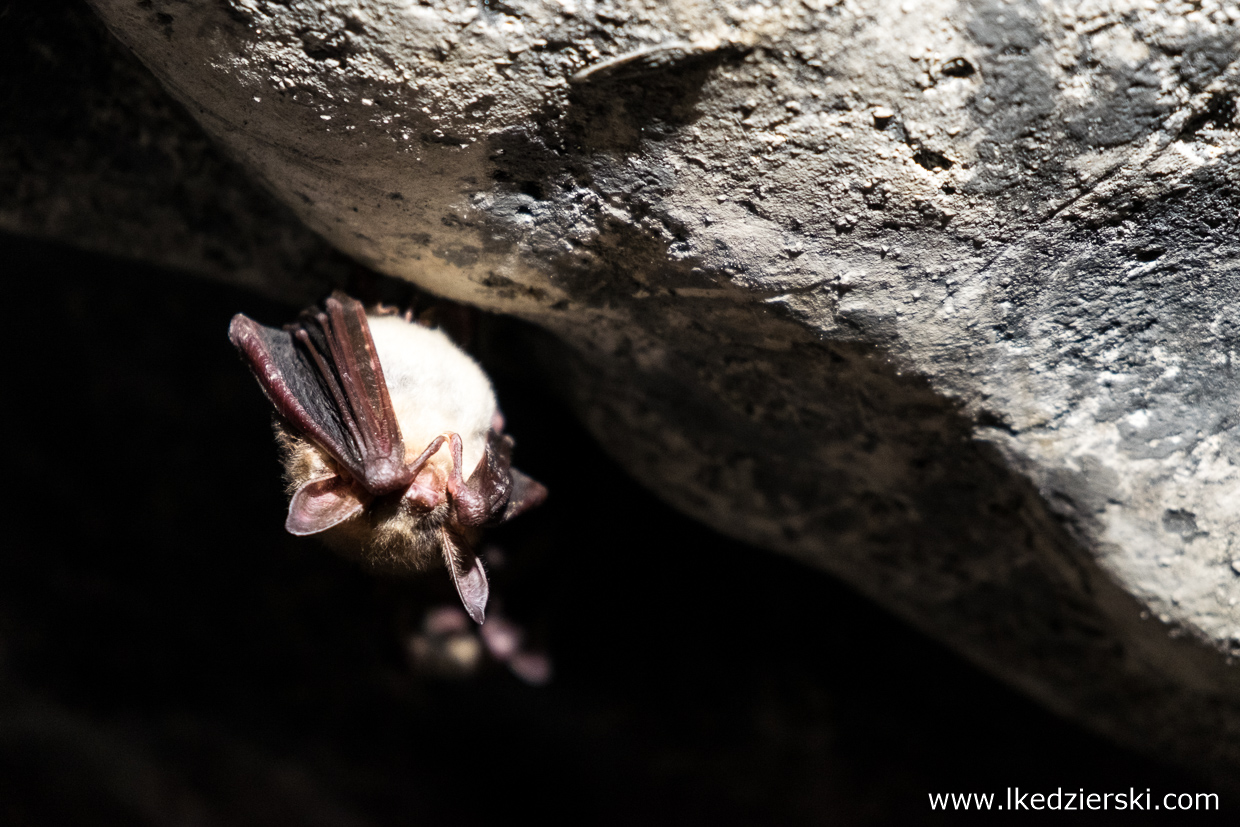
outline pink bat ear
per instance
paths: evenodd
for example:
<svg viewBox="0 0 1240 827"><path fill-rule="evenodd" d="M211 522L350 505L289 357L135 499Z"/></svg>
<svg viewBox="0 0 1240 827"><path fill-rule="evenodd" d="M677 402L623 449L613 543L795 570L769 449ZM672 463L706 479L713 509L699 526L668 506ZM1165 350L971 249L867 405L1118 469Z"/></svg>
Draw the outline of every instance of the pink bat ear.
<svg viewBox="0 0 1240 827"><path fill-rule="evenodd" d="M364 505L353 485L338 475L334 475L307 482L295 492L291 500L285 526L290 535L305 536L322 532L352 517L361 511Z"/></svg>
<svg viewBox="0 0 1240 827"><path fill-rule="evenodd" d="M485 610L489 595L489 584L479 559L465 541L446 528L441 533L444 559L465 609L473 620L480 625L485 621Z"/></svg>

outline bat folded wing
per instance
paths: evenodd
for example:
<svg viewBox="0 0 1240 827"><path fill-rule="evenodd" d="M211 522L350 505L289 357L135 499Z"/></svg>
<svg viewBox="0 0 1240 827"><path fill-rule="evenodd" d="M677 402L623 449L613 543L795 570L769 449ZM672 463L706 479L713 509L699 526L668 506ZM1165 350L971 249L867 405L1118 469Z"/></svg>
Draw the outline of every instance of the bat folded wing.
<svg viewBox="0 0 1240 827"><path fill-rule="evenodd" d="M376 496L405 488L413 478L404 461L404 444L361 303L338 292L325 302L326 311L306 311L298 323L282 330L263 326L238 313L230 324L230 339L247 360L261 387L281 417L320 446L367 492Z"/></svg>
<svg viewBox="0 0 1240 827"><path fill-rule="evenodd" d="M484 456L467 480L462 480L461 469L462 441L458 435L452 433L450 442L453 459L453 470L448 483L448 491L452 499L454 517L458 524L474 526L504 522L543 501L548 493L544 487L511 465L511 457L514 444L512 438L492 430L488 434Z"/></svg>
<svg viewBox="0 0 1240 827"><path fill-rule="evenodd" d="M512 481L510 494L503 513L497 522L505 522L542 503L546 498L548 494L547 488L516 468L511 468Z"/></svg>

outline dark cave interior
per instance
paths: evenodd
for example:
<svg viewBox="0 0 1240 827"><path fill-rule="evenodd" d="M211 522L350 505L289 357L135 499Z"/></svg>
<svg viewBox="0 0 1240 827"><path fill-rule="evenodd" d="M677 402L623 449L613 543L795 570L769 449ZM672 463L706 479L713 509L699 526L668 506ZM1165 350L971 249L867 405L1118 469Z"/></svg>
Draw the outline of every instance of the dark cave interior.
<svg viewBox="0 0 1240 827"><path fill-rule="evenodd" d="M284 501L265 400L225 338L228 320L237 310L274 323L295 310L234 288L39 241L3 237L11 313L2 331L16 381L9 395L13 534L0 559L0 819L10 825L178 824L281 825L482 824L508 818L570 819L581 824L978 824L976 813L931 813L930 793L1036 790L1199 792L1205 782L1127 751L1051 715L821 572L725 538L667 508L605 456L521 355L534 334L510 320L487 320L481 361L490 369L517 445L517 464L552 490L547 504L489 535L509 563L494 576L493 600L547 646L556 674L547 687L529 687L497 665L469 679L430 678L410 666L406 643L430 597L416 584L372 577L311 541L283 532ZM1082 823L1162 824L1157 812L1076 813Z"/></svg>

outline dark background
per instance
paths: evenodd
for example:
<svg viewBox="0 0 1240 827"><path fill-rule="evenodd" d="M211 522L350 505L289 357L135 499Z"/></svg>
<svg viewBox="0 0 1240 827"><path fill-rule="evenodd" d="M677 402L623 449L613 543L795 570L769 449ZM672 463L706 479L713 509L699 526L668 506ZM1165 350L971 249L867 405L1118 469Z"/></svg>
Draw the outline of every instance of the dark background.
<svg viewBox="0 0 1240 827"><path fill-rule="evenodd" d="M0 545L0 825L474 825L537 819L591 825L1235 823L1226 793L1220 814L929 813L928 793L1027 790L1201 792L1207 783L1100 740L1034 706L820 572L719 536L657 502L596 448L533 365L544 340L513 322L489 320L478 339L518 445L517 464L552 489L548 504L490 535L510 564L493 572L494 599L550 651L556 679L545 689L526 686L498 666L464 682L436 679L412 670L405 645L427 603L427 586L374 578L282 528L285 505L266 402L225 337L229 317L241 310L270 325L288 321L298 308L185 275L24 239L0 236L4 368L16 377L3 394L8 539ZM316 294L348 267L218 154L198 128L106 34L81 0L0 0L0 206L28 232L211 270L219 279L260 284L281 295Z"/></svg>
<svg viewBox="0 0 1240 827"><path fill-rule="evenodd" d="M536 819L594 825L1235 823L1225 794L1221 814L929 813L928 793L1027 790L1202 792L1208 784L1082 732L1010 691L822 573L722 537L659 503L595 446L526 358L540 337L512 321L484 320L480 341L517 446L517 463L553 492L546 505L491 534L511 563L495 575L493 597L548 647L556 677L547 688L528 687L498 666L461 682L432 678L411 669L405 645L425 600L413 585L369 576L312 541L283 533L285 505L266 401L225 338L229 316L241 310L270 325L287 322L298 309L187 276L28 240L0 237L6 295L2 347L11 381L4 395L9 536L0 555L0 825L296 825L479 824Z"/></svg>

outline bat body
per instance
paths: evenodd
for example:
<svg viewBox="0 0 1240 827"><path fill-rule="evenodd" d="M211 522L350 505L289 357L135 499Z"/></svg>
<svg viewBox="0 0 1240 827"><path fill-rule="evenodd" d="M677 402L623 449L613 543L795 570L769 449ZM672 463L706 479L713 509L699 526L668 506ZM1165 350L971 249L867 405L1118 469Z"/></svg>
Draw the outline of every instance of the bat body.
<svg viewBox="0 0 1240 827"><path fill-rule="evenodd" d="M242 315L233 318L229 337L245 358L277 413L277 438L282 448L291 497L286 529L296 535L320 534L334 549L376 568L392 571L423 570L442 559L470 616L481 624L489 591L486 575L472 547L482 526L507 520L542 501L546 489L511 466L512 439L503 434L503 423L487 376L444 334L387 311L367 315L360 303L339 292L327 300L324 311L310 309L283 330L265 327Z"/></svg>

